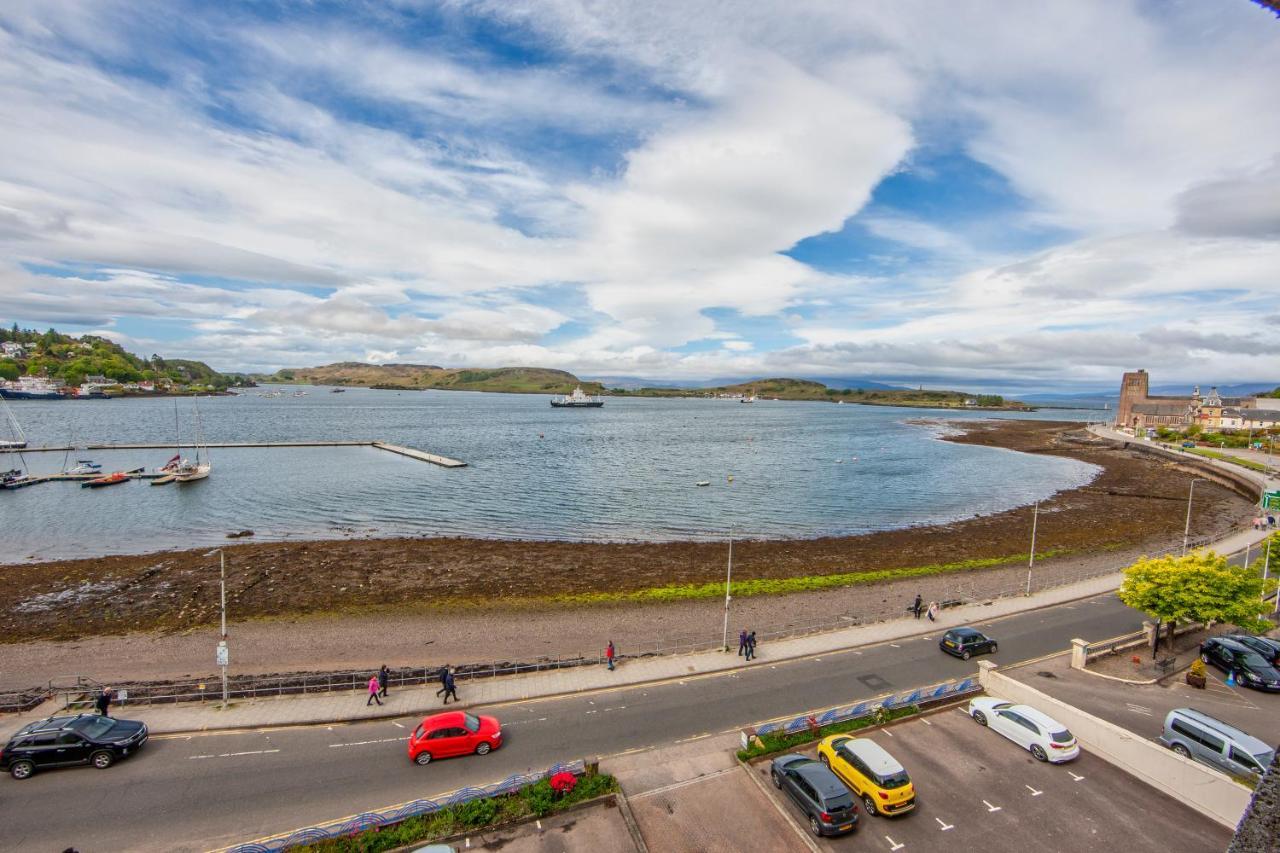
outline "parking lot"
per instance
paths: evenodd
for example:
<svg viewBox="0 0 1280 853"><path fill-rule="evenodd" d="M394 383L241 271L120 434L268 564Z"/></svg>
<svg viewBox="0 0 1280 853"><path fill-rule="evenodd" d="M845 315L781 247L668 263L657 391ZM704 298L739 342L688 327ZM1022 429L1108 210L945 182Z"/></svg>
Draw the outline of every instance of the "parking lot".
<svg viewBox="0 0 1280 853"><path fill-rule="evenodd" d="M1127 853L1181 851L1222 851L1229 842L1231 832L1087 752L1063 766L1040 763L1019 746L971 720L960 707L881 729L868 735L904 764L917 790L917 808L896 818L870 817L860 811L859 829L847 836L819 840L821 850L927 851L941 849L1023 852L1034 849L1087 853L1101 849L1124 849ZM803 826L798 807L768 782L769 761L753 767L780 801L786 816ZM803 751L816 758L815 747Z"/></svg>
<svg viewBox="0 0 1280 853"><path fill-rule="evenodd" d="M1170 677L1164 684L1136 685L1103 678L1069 668L1069 656L1064 655L1021 667L1000 670L1004 674L1100 718L1116 724L1148 739L1161 736L1165 714L1176 708L1192 707L1249 733L1273 747L1280 743L1280 693L1269 693L1237 686L1227 687L1223 673L1211 666L1207 668L1206 689L1191 688L1181 675Z"/></svg>

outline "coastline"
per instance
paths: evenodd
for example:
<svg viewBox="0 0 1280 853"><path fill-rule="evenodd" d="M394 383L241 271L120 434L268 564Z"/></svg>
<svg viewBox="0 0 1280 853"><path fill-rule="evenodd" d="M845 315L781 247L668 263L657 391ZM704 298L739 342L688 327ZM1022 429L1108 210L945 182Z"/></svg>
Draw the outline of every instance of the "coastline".
<svg viewBox="0 0 1280 853"><path fill-rule="evenodd" d="M726 547L719 542L591 543L443 538L407 539L267 542L227 545L228 602L236 619L344 618L364 613L445 614L524 613L721 599ZM213 623L218 618L216 565L204 549L8 565L0 570L0 587L8 604L0 609L0 624L6 643L140 632L185 633ZM939 436L946 440L1083 459L1103 469L1091 484L1059 493L1040 505L1037 564L1164 547L1181 539L1188 471L1094 440L1077 423L1002 420L964 423L964 434ZM787 540L747 540L734 543L735 578L768 601L779 593L881 584L895 571L945 581L1027 562L1031 513L1025 507L943 525L910 527L849 537ZM1226 531L1247 515L1249 505L1229 490L1215 485L1198 490L1192 521L1194 535Z"/></svg>

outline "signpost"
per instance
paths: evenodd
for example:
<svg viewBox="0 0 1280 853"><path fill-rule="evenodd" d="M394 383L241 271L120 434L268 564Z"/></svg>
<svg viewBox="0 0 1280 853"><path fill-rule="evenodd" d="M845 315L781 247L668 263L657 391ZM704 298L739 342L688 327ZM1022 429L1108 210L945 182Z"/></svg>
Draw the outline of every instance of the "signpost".
<svg viewBox="0 0 1280 853"><path fill-rule="evenodd" d="M1280 509L1280 490L1266 491L1263 496L1263 509Z"/></svg>

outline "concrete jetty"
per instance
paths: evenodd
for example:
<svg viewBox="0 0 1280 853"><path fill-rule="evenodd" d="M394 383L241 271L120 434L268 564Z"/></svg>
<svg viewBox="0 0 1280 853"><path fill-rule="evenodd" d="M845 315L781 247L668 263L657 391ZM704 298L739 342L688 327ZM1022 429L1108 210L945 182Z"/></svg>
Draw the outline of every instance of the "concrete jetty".
<svg viewBox="0 0 1280 853"><path fill-rule="evenodd" d="M349 441L337 440L319 440L313 441L261 442L234 442L201 444L205 448L289 448L312 447L371 447L447 468L467 467L468 463L447 457L380 441L360 440ZM0 448L0 453L84 452L98 450L193 450L195 445L188 443L132 443L110 444L97 443L75 446L66 445L18 448Z"/></svg>

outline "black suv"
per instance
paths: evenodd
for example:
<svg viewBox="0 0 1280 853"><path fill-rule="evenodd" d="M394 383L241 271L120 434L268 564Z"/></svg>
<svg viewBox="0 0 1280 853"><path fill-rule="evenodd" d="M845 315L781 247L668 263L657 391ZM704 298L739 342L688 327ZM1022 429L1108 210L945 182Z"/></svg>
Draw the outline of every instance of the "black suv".
<svg viewBox="0 0 1280 853"><path fill-rule="evenodd" d="M939 648L943 651L954 656L967 660L974 654L985 653L995 653L999 650L996 640L972 628L966 627L960 627L946 631L939 643Z"/></svg>
<svg viewBox="0 0 1280 853"><path fill-rule="evenodd" d="M1238 641L1224 637L1218 637L1207 640L1200 645L1201 661L1214 665L1226 672L1235 674L1236 678L1244 686L1267 691L1280 691L1280 672L1265 658L1255 650Z"/></svg>
<svg viewBox="0 0 1280 853"><path fill-rule="evenodd" d="M0 770L7 770L16 779L25 779L38 769L79 764L92 764L95 768L103 769L138 750L148 740L148 729L144 723L89 714L80 714L73 716L57 716L31 723L17 732L0 752Z"/></svg>
<svg viewBox="0 0 1280 853"><path fill-rule="evenodd" d="M858 819L856 804L850 791L825 764L798 754L788 754L772 760L771 775L775 786L787 792L806 814L811 831L818 836L841 834L855 829Z"/></svg>

